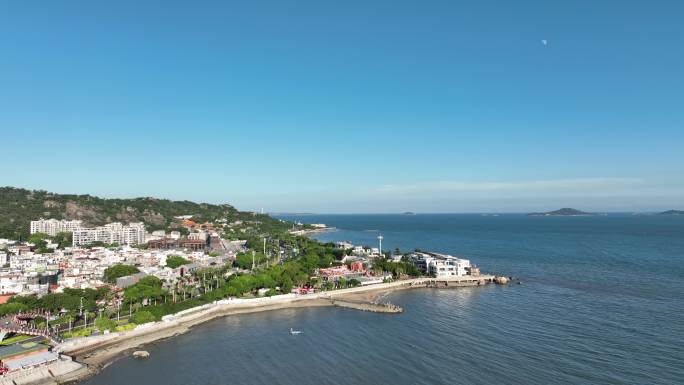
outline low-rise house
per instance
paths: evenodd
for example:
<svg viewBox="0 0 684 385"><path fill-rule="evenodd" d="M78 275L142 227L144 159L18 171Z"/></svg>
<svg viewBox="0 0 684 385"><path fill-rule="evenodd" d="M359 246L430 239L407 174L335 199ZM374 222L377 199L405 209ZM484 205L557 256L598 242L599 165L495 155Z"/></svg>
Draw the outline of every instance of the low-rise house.
<svg viewBox="0 0 684 385"><path fill-rule="evenodd" d="M0 275L0 294L4 295L7 294L13 294L23 292L28 282L27 278L23 274L15 273L6 274Z"/></svg>

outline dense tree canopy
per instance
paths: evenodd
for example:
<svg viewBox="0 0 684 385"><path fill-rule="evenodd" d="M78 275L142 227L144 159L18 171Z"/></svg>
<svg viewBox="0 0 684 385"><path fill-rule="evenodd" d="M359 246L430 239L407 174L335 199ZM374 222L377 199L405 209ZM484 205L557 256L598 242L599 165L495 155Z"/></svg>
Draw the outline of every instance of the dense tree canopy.
<svg viewBox="0 0 684 385"><path fill-rule="evenodd" d="M162 282L159 278L152 276L145 276L137 283L126 288L124 292L124 298L127 303L134 303L141 302L146 299L150 300L161 298L165 293L162 288Z"/></svg>
<svg viewBox="0 0 684 385"><path fill-rule="evenodd" d="M134 274L139 272L139 269L134 266L121 264L117 264L107 268L104 273L104 280L109 283L113 284L116 283L116 279L122 277Z"/></svg>
<svg viewBox="0 0 684 385"><path fill-rule="evenodd" d="M174 269L184 265L192 263L188 260L180 256L179 256L172 255L167 257L166 262L166 266Z"/></svg>
<svg viewBox="0 0 684 385"><path fill-rule="evenodd" d="M73 314L80 311L82 302L84 310L93 310L97 309L96 302L106 298L109 292L106 288L96 289L74 289L66 288L63 293L50 293L45 295L40 298L34 295L25 296L17 295L10 298L7 305L23 305L23 309L18 307L6 309L18 309L22 311L29 309L35 309L48 310L56 313L64 310ZM18 311L9 311L9 313L15 313Z"/></svg>

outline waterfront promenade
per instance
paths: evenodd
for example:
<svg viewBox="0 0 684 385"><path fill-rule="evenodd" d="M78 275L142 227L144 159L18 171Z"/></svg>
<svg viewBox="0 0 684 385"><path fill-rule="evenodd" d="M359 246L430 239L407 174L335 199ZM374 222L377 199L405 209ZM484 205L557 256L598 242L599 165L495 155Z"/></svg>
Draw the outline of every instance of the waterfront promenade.
<svg viewBox="0 0 684 385"><path fill-rule="evenodd" d="M478 286L493 283L495 277L490 275L454 277L449 279L419 278L402 280L386 283L302 295L290 294L269 297L225 299L163 317L161 321L139 325L132 330L66 340L54 346L53 351L62 354L62 359L46 370L35 370L29 369L13 374L11 381L17 383L30 383L34 385L67 383L96 374L105 365L124 353L146 344L185 333L195 326L219 317L289 308L327 306L338 306L357 310L387 313L396 313L404 310L394 305L377 303L377 299L384 294L393 291L413 288ZM69 356L76 361L70 364Z"/></svg>
<svg viewBox="0 0 684 385"><path fill-rule="evenodd" d="M356 305L366 296L368 308L360 309L356 306L345 306L356 309L374 311L374 294L406 289L430 287L452 287L485 285L494 281L494 276L488 275L455 277L450 279L420 278L402 280L386 283L301 295L291 294L245 299L240 298L222 300L163 317L162 321L140 325L133 330L102 335L71 339L56 346L53 350L74 356L91 365L99 366L125 351L147 343L187 332L191 327L218 317L234 314L240 314L289 308L319 306L334 306L337 298L339 306L344 306L344 301L352 299Z"/></svg>

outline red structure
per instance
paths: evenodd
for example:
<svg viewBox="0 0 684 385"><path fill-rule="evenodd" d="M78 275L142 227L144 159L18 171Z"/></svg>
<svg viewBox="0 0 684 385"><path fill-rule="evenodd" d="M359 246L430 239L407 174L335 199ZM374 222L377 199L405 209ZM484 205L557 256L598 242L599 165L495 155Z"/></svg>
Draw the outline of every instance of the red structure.
<svg viewBox="0 0 684 385"><path fill-rule="evenodd" d="M184 239L178 240L171 238L162 238L164 239L152 240L148 241L148 247L151 249L163 249L186 248L195 251L203 250L207 248L207 243L205 240L193 239Z"/></svg>
<svg viewBox="0 0 684 385"><path fill-rule="evenodd" d="M365 270L363 266L363 262L359 261L354 261L356 262L352 262L350 266L351 270L351 271L360 272L364 272Z"/></svg>

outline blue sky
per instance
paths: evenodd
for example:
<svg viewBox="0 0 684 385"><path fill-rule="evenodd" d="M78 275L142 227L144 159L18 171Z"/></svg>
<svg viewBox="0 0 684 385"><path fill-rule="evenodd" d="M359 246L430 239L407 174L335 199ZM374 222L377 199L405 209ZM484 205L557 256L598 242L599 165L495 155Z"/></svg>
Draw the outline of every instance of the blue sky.
<svg viewBox="0 0 684 385"><path fill-rule="evenodd" d="M1 2L0 7L0 184L68 193L88 193L108 197L154 196L233 204L240 208L274 211L349 212L469 212L542 210L568 206L601 211L684 209L684 42L683 3L675 1L477 1L281 1L222 2L126 1Z"/></svg>

